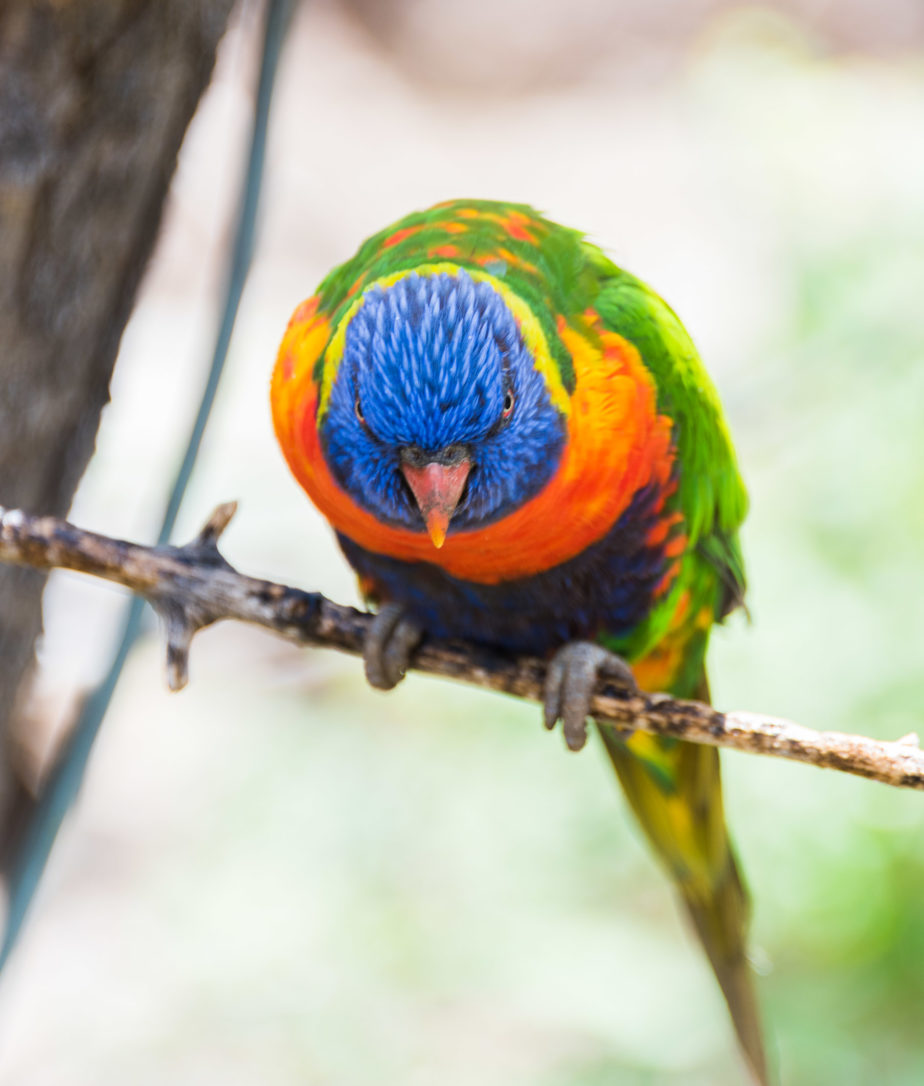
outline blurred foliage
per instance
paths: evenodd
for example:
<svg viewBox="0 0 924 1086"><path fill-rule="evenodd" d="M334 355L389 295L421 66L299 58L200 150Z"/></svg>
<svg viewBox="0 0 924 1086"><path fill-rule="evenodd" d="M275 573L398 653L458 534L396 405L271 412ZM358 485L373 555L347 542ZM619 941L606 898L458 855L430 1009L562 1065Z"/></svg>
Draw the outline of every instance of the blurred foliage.
<svg viewBox="0 0 924 1086"><path fill-rule="evenodd" d="M718 701L726 705L743 699L813 725L892 738L921 729L924 700L924 562L924 424L924 325L916 299L924 282L924 235L920 197L882 201L830 233L816 193L786 192L793 213L781 258L789 268L791 301L773 335L747 368L759 377L760 396L735 400L747 418L737 433L754 500L745 540L752 575L754 630L721 638L716 664ZM924 997L924 810L919 798L816 775L807 776L777 767L730 765L734 774L732 814L758 903L755 936L774 965L764 987L785 1082L910 1084L924 1081L924 1050L920 1026ZM891 78L873 66L857 73L828 72L826 81L849 93ZM861 134L877 122L873 100L848 120ZM779 148L779 136L768 140L767 157ZM913 92L919 109L924 101L919 82ZM804 154L826 138L823 127ZM894 126L895 119L881 114L878 123ZM807 109L819 111L813 95Z"/></svg>

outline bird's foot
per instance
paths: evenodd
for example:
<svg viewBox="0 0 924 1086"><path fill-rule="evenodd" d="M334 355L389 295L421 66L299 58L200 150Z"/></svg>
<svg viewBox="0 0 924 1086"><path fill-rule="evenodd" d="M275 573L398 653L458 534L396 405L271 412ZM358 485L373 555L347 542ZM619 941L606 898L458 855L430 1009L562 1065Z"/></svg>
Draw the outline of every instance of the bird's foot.
<svg viewBox="0 0 924 1086"><path fill-rule="evenodd" d="M638 688L631 670L626 662L619 656L594 643L586 641L574 641L565 645L555 653L548 667L544 693L544 724L547 729L552 729L558 719L562 719L565 739L569 750L579 750L584 746L587 736L586 721L595 687L599 678L613 678L630 693L636 693Z"/></svg>
<svg viewBox="0 0 924 1086"><path fill-rule="evenodd" d="M366 635L363 647L363 655L366 678L373 687L384 690L391 690L403 679L411 659L423 636L423 629L411 619L402 604L388 603L375 615Z"/></svg>

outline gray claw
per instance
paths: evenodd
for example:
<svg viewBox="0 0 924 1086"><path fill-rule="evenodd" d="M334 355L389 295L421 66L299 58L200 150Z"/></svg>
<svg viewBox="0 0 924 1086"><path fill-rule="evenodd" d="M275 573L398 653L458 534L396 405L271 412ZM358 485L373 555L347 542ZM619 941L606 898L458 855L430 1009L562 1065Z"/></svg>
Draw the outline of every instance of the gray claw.
<svg viewBox="0 0 924 1086"><path fill-rule="evenodd" d="M563 719L563 728L567 746L572 750L580 750L587 740L586 722L592 697L598 678L605 677L617 680L633 693L638 689L630 668L621 657L592 642L574 640L557 651L548 666L544 696L544 724L547 729L552 729L559 718Z"/></svg>
<svg viewBox="0 0 924 1086"><path fill-rule="evenodd" d="M368 682L377 689L389 690L395 687L403 678L414 652L422 639L423 629L408 617L404 607L393 602L384 605L374 618L370 626L363 645L363 655L365 672Z"/></svg>

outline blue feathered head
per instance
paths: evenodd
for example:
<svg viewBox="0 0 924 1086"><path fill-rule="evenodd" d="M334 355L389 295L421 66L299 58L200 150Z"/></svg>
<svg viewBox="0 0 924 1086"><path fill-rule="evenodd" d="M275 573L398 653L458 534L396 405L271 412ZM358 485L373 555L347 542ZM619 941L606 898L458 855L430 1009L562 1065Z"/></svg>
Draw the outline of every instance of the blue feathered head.
<svg viewBox="0 0 924 1086"><path fill-rule="evenodd" d="M320 431L325 455L335 479L357 502L388 525L429 531L437 547L448 529L459 531L487 525L533 497L555 472L565 440L565 421L550 401L545 382L521 336L516 321L500 293L489 282L476 282L463 271L422 275L412 271L392 285L369 287L346 330L343 354Z"/></svg>

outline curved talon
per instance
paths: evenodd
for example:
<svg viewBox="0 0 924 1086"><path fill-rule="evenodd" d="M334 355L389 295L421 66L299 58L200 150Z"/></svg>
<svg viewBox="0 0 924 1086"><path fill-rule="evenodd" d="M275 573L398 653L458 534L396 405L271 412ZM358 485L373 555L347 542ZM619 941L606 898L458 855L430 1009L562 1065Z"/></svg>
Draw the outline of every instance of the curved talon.
<svg viewBox="0 0 924 1086"><path fill-rule="evenodd" d="M399 604L390 603L384 605L372 621L364 642L363 655L366 678L373 687L384 690L391 690L403 679L411 658L423 635L421 627L408 617L405 608Z"/></svg>
<svg viewBox="0 0 924 1086"><path fill-rule="evenodd" d="M638 689L630 668L621 657L592 642L576 641L567 644L555 653L548 667L544 695L544 726L551 730L560 717L563 721L563 728L567 746L572 750L580 750L587 740L586 723L591 701L598 678L605 677L616 679L634 693Z"/></svg>

